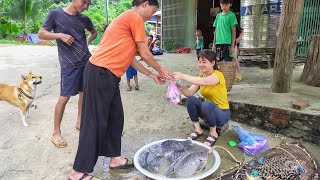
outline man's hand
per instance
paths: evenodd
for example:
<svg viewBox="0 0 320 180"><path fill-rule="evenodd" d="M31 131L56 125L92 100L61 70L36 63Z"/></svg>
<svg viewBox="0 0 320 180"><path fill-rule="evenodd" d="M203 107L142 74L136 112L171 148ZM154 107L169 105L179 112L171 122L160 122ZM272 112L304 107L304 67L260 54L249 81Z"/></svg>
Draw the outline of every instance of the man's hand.
<svg viewBox="0 0 320 180"><path fill-rule="evenodd" d="M170 72L166 69L162 67L161 67L159 72L157 72L161 75L159 76L165 80L172 79L172 75L171 72Z"/></svg>
<svg viewBox="0 0 320 180"><path fill-rule="evenodd" d="M213 44L212 49L212 51L216 53L216 46L217 45Z"/></svg>
<svg viewBox="0 0 320 180"><path fill-rule="evenodd" d="M61 33L60 38L61 40L70 46L71 46L74 41L74 38L70 35L65 34Z"/></svg>
<svg viewBox="0 0 320 180"><path fill-rule="evenodd" d="M232 46L230 49L230 54L234 54L235 50L234 46L233 48Z"/></svg>
<svg viewBox="0 0 320 180"><path fill-rule="evenodd" d="M148 76L151 77L156 83L161 85L165 83L166 81L161 78L160 75L157 75L152 73Z"/></svg>
<svg viewBox="0 0 320 180"><path fill-rule="evenodd" d="M240 42L240 38L237 38L236 40L236 44L239 44Z"/></svg>

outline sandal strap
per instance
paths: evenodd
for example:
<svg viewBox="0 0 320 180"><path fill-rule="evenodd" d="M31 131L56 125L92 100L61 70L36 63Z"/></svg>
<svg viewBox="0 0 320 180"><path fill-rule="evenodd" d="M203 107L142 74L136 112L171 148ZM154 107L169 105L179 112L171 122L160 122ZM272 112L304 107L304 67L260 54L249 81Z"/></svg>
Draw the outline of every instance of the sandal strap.
<svg viewBox="0 0 320 180"><path fill-rule="evenodd" d="M79 180L82 180L88 176L90 175L88 173L84 173L83 176L80 177Z"/></svg>
<svg viewBox="0 0 320 180"><path fill-rule="evenodd" d="M212 135L209 133L208 137L210 137L214 139L215 140L219 137L216 137Z"/></svg>
<svg viewBox="0 0 320 180"><path fill-rule="evenodd" d="M195 140L199 138L199 137L203 135L203 134L198 133L200 132L194 131L191 133L190 134L188 137L189 137L193 140ZM193 133L197 135L196 136L192 136Z"/></svg>
<svg viewBox="0 0 320 180"><path fill-rule="evenodd" d="M209 142L211 144L217 141L215 140L210 140L206 139L205 142Z"/></svg>
<svg viewBox="0 0 320 180"><path fill-rule="evenodd" d="M204 142L204 143L207 142L209 143L211 147L214 146L217 140L217 137L214 137L214 136L210 134L207 136L213 138L213 140L209 140L208 137Z"/></svg>
<svg viewBox="0 0 320 180"><path fill-rule="evenodd" d="M200 132L195 131L191 132L197 135L198 136L203 134L198 133Z"/></svg>

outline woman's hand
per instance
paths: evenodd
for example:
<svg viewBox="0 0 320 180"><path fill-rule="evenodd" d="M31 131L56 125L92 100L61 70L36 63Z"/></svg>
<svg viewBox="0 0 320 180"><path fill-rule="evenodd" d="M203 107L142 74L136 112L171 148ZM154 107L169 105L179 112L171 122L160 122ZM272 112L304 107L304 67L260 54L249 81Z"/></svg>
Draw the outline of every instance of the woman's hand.
<svg viewBox="0 0 320 180"><path fill-rule="evenodd" d="M174 72L172 75L174 80L184 80L183 77L184 79L184 74L180 72Z"/></svg>

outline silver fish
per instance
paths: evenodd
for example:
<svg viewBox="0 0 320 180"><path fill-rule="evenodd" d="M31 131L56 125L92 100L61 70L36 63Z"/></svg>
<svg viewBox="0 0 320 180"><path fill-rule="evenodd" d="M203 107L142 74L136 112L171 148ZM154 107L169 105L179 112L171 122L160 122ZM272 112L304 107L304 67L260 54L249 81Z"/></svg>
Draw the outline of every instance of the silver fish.
<svg viewBox="0 0 320 180"><path fill-rule="evenodd" d="M208 153L204 151L200 151L202 152L196 152L187 154L183 156L174 162L169 168L165 175L165 176L170 178L185 177L191 176L195 174L197 172L201 170L206 166L208 158Z"/></svg>
<svg viewBox="0 0 320 180"><path fill-rule="evenodd" d="M179 150L175 150L168 152L166 155L165 153L165 157L173 162L177 160L181 157L190 153L186 150L184 149L177 149Z"/></svg>
<svg viewBox="0 0 320 180"><path fill-rule="evenodd" d="M177 152L173 154L172 155L173 151L182 151L188 147L186 146L192 146L192 142L189 140L182 141L172 140L168 140L150 147L141 153L139 157L139 163L142 167L146 167L150 166L150 164L156 157L169 156L170 156L169 159L172 159L171 155L176 156L178 152Z"/></svg>

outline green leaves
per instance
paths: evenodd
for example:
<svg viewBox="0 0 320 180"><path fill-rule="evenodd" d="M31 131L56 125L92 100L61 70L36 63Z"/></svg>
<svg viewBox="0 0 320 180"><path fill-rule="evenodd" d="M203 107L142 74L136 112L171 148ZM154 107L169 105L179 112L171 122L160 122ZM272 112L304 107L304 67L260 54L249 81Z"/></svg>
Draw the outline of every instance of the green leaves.
<svg viewBox="0 0 320 180"><path fill-rule="evenodd" d="M5 17L1 17L0 20L0 37L5 38L11 37L16 34L19 33L19 28L17 24L12 23L7 20L9 19Z"/></svg>

